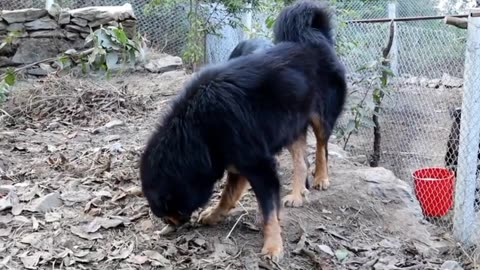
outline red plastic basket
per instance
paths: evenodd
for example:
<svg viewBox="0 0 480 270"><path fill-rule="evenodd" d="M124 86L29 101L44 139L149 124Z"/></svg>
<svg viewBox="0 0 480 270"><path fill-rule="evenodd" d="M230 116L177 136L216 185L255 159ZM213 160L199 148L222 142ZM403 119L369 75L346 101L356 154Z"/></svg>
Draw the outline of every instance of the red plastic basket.
<svg viewBox="0 0 480 270"><path fill-rule="evenodd" d="M424 215L431 217L441 217L447 214L453 205L453 200L455 176L453 172L445 168L424 168L416 171L413 174L416 196L422 208Z"/></svg>

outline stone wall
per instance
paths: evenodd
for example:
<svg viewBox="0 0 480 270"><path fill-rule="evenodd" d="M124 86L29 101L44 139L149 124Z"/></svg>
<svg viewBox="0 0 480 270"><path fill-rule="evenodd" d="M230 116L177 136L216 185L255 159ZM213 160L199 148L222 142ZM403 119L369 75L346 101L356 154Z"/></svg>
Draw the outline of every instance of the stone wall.
<svg viewBox="0 0 480 270"><path fill-rule="evenodd" d="M95 30L102 25L117 25L121 23L128 35L131 37L136 33L136 19L131 5L128 3L122 6L111 6L89 7L71 10L66 9L62 9L55 5L51 10L39 9L3 10L0 14L0 41L4 41L8 37L9 33L15 33L19 37L14 39L13 43L0 48L0 69L7 67L18 66L33 63L48 58L54 57L70 49L74 49L79 50L86 49L85 39L89 34L91 30ZM42 70L33 68L27 72L33 75L42 75Z"/></svg>

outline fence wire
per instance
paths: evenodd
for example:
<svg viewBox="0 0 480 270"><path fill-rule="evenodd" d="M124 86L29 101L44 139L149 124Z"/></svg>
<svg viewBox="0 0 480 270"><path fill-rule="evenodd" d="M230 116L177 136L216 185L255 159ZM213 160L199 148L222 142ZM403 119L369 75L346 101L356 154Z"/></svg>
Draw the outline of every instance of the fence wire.
<svg viewBox="0 0 480 270"><path fill-rule="evenodd" d="M460 135L460 119L457 108L462 106L464 63L473 64L465 61L466 41L466 31L445 25L442 20L428 21L396 22L395 46L391 63L396 75L390 82L391 94L384 101L380 122L382 137L380 166L393 170L399 178L406 180L415 188L413 173L421 168L432 167L447 167L457 172L460 138L469 139L467 127ZM371 91L371 85L358 82L358 78L365 78L365 73L358 70L371 62L379 59L389 36L389 23L337 23L336 38L348 49L342 50L342 59L349 73L351 96L365 95ZM187 18L188 6L179 4L173 7L157 7L149 13L144 12L149 0L130 0L138 20L139 31L147 37L153 46L167 53L181 56L185 50L188 28ZM434 178L438 176L448 182L443 186L418 188L423 191L419 202L434 201L431 211L442 211L448 207L446 215L434 218L432 222L451 228L454 216L453 205L450 205L453 184L448 183L450 178L442 171L431 170L418 177ZM226 25L219 31L219 35L207 35L205 42L207 62L213 63L225 61L230 53L239 41L247 37L243 28ZM340 21L389 17L388 1L368 1L350 0L348 1L335 1ZM396 2L396 17L440 15L465 12L463 8L443 10L436 8L437 1L423 0L407 0ZM372 143L373 131L371 127L363 127L352 135L346 148L357 160L367 163L372 153ZM99 5L122 5L126 0L55 0L59 5L66 8L75 8ZM44 0L3 0L0 4L0 9L40 8L44 7ZM253 36L265 36L268 30L265 25L266 14L253 11L253 24L257 31ZM469 195L470 201L475 213L480 209L479 172L475 175L477 188ZM338 125L344 127L351 117L349 104ZM465 175L456 175L463 179L472 176L463 168ZM474 78L480 86L480 78ZM337 143L345 143L337 137ZM476 214L474 220L479 218Z"/></svg>

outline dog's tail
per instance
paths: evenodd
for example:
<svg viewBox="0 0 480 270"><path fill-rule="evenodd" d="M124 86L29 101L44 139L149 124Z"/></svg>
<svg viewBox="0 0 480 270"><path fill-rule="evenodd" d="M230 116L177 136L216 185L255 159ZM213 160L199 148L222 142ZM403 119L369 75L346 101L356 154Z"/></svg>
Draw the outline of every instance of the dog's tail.
<svg viewBox="0 0 480 270"><path fill-rule="evenodd" d="M289 42L296 42L313 46L324 44L326 40L328 43L333 44L332 34L331 17L329 9L327 5L314 0L301 0L293 4L284 8L279 15L276 20L274 28L274 37L275 43L288 41Z"/></svg>

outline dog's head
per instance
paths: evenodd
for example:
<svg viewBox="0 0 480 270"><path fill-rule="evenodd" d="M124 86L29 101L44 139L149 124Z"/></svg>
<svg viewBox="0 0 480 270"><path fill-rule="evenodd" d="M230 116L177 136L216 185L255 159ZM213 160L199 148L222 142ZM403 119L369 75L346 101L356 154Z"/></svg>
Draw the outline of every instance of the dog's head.
<svg viewBox="0 0 480 270"><path fill-rule="evenodd" d="M154 138L147 146L142 156L140 163L140 175L143 192L153 213L167 224L179 226L189 221L193 212L207 203L213 191L215 180L209 172L210 168L209 160L203 161L201 157L203 151L198 151L201 146L194 150L189 150L190 155L183 154L183 149L165 145L158 145Z"/></svg>

